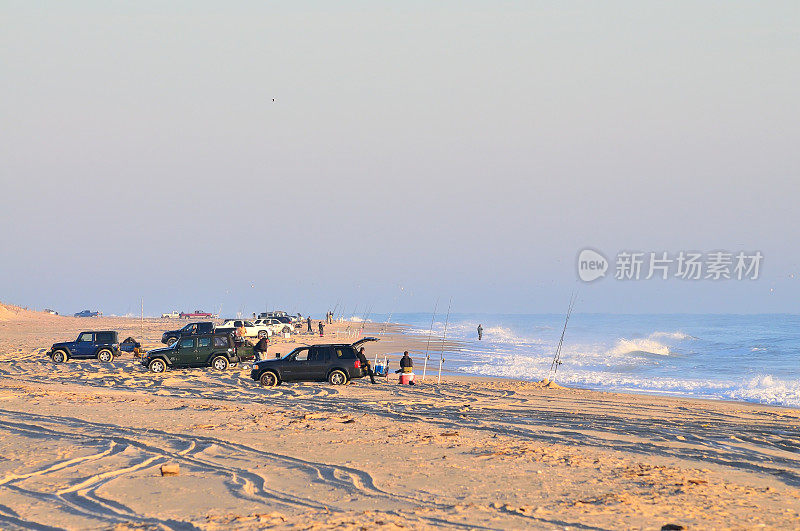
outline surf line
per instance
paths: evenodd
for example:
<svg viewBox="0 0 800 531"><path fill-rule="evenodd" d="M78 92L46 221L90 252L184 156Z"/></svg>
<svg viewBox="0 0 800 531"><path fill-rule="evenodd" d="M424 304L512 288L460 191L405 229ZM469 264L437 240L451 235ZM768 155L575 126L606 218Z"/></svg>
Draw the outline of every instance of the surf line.
<svg viewBox="0 0 800 531"><path fill-rule="evenodd" d="M570 297L569 304L562 333L548 374L548 380L553 381L556 375L558 368L562 363L560 358L566 330L572 312L577 298L577 292L573 292Z"/></svg>

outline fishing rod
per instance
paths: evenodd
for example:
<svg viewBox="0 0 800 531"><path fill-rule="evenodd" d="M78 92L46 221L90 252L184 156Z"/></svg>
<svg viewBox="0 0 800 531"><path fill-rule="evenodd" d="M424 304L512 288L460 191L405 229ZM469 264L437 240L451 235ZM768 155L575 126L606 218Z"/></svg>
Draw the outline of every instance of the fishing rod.
<svg viewBox="0 0 800 531"><path fill-rule="evenodd" d="M438 306L438 296L435 302L434 310L432 316L425 354L423 372L422 381L424 381L426 373L427 365L429 357L429 350L433 326L436 313Z"/></svg>
<svg viewBox="0 0 800 531"><path fill-rule="evenodd" d="M362 320L361 326L360 329L360 334L363 334L363 331L367 320L372 311L373 306L374 308L374 303L369 306L369 307Z"/></svg>
<svg viewBox="0 0 800 531"><path fill-rule="evenodd" d="M443 354L446 338L447 331L449 322L449 316L451 308L452 298L450 298L448 308L446 320L443 334L440 355L438 374L437 380L437 384L439 384L441 380L441 373L444 360Z"/></svg>
<svg viewBox="0 0 800 531"><path fill-rule="evenodd" d="M392 317L396 310L399 302L399 294L395 296L392 309L388 316L386 321L383 327L379 333L379 335L384 335L387 329Z"/></svg>
<svg viewBox="0 0 800 531"><path fill-rule="evenodd" d="M336 311L338 308L341 302L341 298L340 296L332 312L331 313L331 319L334 320L335 320Z"/></svg>
<svg viewBox="0 0 800 531"><path fill-rule="evenodd" d="M548 374L549 380L553 380L555 378L558 368L562 363L560 359L567 325L574 307L574 304L577 298L577 292L573 292L571 295L569 304L562 333Z"/></svg>

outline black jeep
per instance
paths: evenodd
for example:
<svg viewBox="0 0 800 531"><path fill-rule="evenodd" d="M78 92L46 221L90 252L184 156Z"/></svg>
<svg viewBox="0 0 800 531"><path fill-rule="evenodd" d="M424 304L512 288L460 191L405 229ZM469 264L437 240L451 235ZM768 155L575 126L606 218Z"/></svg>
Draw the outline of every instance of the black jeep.
<svg viewBox="0 0 800 531"><path fill-rule="evenodd" d="M90 359L95 358L103 362L109 362L113 361L114 356L119 354L120 350L119 348L117 332L113 331L85 331L80 333L76 341L55 343L47 353L54 362L62 363L70 359Z"/></svg>
<svg viewBox="0 0 800 531"><path fill-rule="evenodd" d="M189 335L208 334L214 333L215 329L214 323L210 322L196 322L188 324L181 329L164 332L161 342L168 345L171 345L177 341L180 337Z"/></svg>
<svg viewBox="0 0 800 531"><path fill-rule="evenodd" d="M218 370L226 370L228 366L244 360L253 359L253 345L243 345L236 348L230 334L197 334L181 337L170 346L154 349L142 355L141 364L154 373L162 373L168 368L205 367L212 367Z"/></svg>
<svg viewBox="0 0 800 531"><path fill-rule="evenodd" d="M354 378L362 378L366 373L357 356L357 349L362 343L379 340L373 337L367 337L351 344L322 344L296 348L283 358L260 361L254 364L251 373L251 379L258 381L264 386L274 386L286 381L328 381L334 385L342 385Z"/></svg>

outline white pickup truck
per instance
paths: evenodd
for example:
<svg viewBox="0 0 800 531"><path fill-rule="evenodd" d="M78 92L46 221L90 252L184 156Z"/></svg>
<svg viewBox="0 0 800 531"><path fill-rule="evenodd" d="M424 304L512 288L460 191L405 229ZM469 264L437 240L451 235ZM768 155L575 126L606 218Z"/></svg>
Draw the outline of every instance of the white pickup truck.
<svg viewBox="0 0 800 531"><path fill-rule="evenodd" d="M180 315L178 311L173 311L173 312L161 314L161 318L172 318L176 319L180 318Z"/></svg>

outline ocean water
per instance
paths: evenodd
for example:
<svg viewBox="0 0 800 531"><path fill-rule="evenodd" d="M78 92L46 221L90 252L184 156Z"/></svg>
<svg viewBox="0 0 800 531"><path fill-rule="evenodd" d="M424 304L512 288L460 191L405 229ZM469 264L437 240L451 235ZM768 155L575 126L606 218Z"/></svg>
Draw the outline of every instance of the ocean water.
<svg viewBox="0 0 800 531"><path fill-rule="evenodd" d="M654 393L691 397L734 400L800 407L800 315L773 314L767 315L619 315L573 314L566 333L556 380L563 385L601 390ZM443 351L445 371L450 374L480 375L531 380L547 378L564 323L564 315L491 315L455 314L450 316L446 338L463 342L459 350L442 349L445 315L435 317L430 355L435 369ZM392 321L409 325L409 332L429 334L432 314L415 313L372 317L375 322ZM484 327L483 341L477 341L476 327L480 323ZM425 352L412 353L420 367Z"/></svg>

